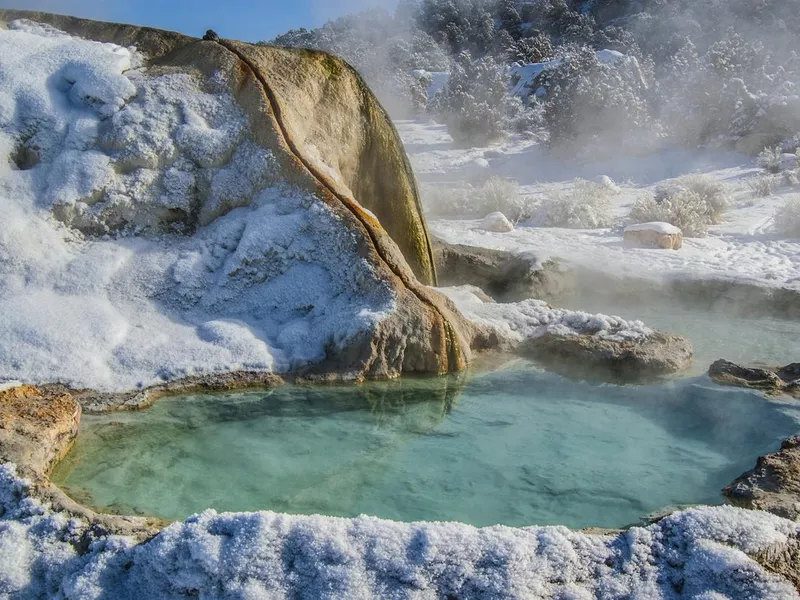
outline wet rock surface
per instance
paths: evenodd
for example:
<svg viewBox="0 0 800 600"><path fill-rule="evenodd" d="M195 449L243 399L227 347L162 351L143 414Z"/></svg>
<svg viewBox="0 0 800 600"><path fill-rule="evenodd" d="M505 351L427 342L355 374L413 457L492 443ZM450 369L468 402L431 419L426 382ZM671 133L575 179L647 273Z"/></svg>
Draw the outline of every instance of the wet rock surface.
<svg viewBox="0 0 800 600"><path fill-rule="evenodd" d="M738 478L723 490L724 495L735 505L756 510L764 510L795 521L800 520L800 435L783 442L779 451L758 458L755 467Z"/></svg>
<svg viewBox="0 0 800 600"><path fill-rule="evenodd" d="M660 332L654 332L642 340L611 340L588 335L565 336L547 335L532 340L524 346L523 353L533 357L552 370L568 376L625 381L645 380L686 370L691 366L693 355L692 345L686 338Z"/></svg>
<svg viewBox="0 0 800 600"><path fill-rule="evenodd" d="M750 368L741 366L726 360L719 360L712 364L709 370L709 375L716 384L760 390L770 394L786 394L800 397L800 363L792 363L783 367L769 368Z"/></svg>
<svg viewBox="0 0 800 600"><path fill-rule="evenodd" d="M36 479L44 479L51 467L66 454L77 434L80 421L81 409L69 393L60 391L44 391L29 385L23 385L0 392L0 463L9 462L17 463L22 475Z"/></svg>
<svg viewBox="0 0 800 600"><path fill-rule="evenodd" d="M541 262L532 254L517 254L510 252L449 243L433 238L434 258L441 286L475 285L497 301L517 301L532 298L557 298L568 292L572 287L574 275L552 261Z"/></svg>

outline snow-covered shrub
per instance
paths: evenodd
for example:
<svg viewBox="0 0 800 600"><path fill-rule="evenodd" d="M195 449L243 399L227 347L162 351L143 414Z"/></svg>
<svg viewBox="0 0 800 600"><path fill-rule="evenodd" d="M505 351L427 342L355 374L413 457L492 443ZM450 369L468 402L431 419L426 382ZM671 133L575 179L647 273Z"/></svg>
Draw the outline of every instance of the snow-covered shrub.
<svg viewBox="0 0 800 600"><path fill-rule="evenodd" d="M685 237L703 237L707 236L709 220L706 210L706 203L698 193L682 187L678 192L658 201L653 197L644 197L636 201L629 215L628 221L631 225L649 222L667 222L681 229Z"/></svg>
<svg viewBox="0 0 800 600"><path fill-rule="evenodd" d="M691 174L677 178L676 183L679 187L698 194L704 203L706 208L706 214L712 224L721 222L723 214L727 211L731 201L730 192L727 185L707 175L699 174Z"/></svg>
<svg viewBox="0 0 800 600"><path fill-rule="evenodd" d="M777 146L773 148L768 147L763 149L757 156L757 165L769 173L776 174L782 171L783 156L781 146Z"/></svg>
<svg viewBox="0 0 800 600"><path fill-rule="evenodd" d="M447 85L433 100L431 108L447 125L449 133L458 144L467 145L484 145L503 136L506 118L512 109L511 98L508 93L508 77L504 67L489 55L474 61L469 53L463 52L454 62Z"/></svg>
<svg viewBox="0 0 800 600"><path fill-rule="evenodd" d="M521 196L519 192L519 184L515 181L495 176L490 178L480 187L467 186L461 187L424 186L421 191L424 207L431 215L444 217L463 218L482 218L491 213L501 212L513 223L529 218L535 208L531 201Z"/></svg>
<svg viewBox="0 0 800 600"><path fill-rule="evenodd" d="M517 222L525 216L525 208L519 192L519 182L496 176L487 179L478 196L482 206L487 210L484 212L501 212L514 222Z"/></svg>
<svg viewBox="0 0 800 600"><path fill-rule="evenodd" d="M541 86L547 90L545 114L552 144L561 144L577 141L582 144L587 140L602 139L609 144L637 144L647 137L641 134L652 131L654 124L650 116L650 92L652 81L652 71L633 57L618 55L616 61L602 60L592 48L571 46L560 49L553 67L541 75Z"/></svg>
<svg viewBox="0 0 800 600"><path fill-rule="evenodd" d="M756 198L762 198L772 196L779 183L779 176L764 173L750 178L746 182L751 191L752 196Z"/></svg>
<svg viewBox="0 0 800 600"><path fill-rule="evenodd" d="M776 212L774 218L774 227L777 233L789 237L795 237L800 238L800 194L787 198L785 202Z"/></svg>
<svg viewBox="0 0 800 600"><path fill-rule="evenodd" d="M553 46L549 35L540 32L536 32L532 35L514 41L508 49L508 58L512 61L520 61L524 63L537 63L542 62L549 58L553 55Z"/></svg>
<svg viewBox="0 0 800 600"><path fill-rule="evenodd" d="M580 229L591 229L612 227L615 222L614 206L612 201L613 191L605 185L576 178L570 191L557 191L550 194L540 204L537 211L536 222L544 226Z"/></svg>
<svg viewBox="0 0 800 600"><path fill-rule="evenodd" d="M662 182L656 187L654 194L654 202L659 203L670 200L686 191L697 194L703 205L703 213L706 217L707 224L713 224L721 222L723 214L727 211L732 199L727 185L709 176L701 174L692 174L683 176L673 180Z"/></svg>

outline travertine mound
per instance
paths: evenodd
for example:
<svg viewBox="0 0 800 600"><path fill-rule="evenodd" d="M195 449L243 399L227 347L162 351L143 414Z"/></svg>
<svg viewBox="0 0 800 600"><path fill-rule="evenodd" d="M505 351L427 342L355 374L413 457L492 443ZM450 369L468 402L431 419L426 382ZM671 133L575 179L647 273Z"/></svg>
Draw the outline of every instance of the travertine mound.
<svg viewBox="0 0 800 600"><path fill-rule="evenodd" d="M23 11L5 10L0 11L0 28L22 18L80 38L135 48L138 64L126 88L107 105L83 89L72 89L70 99L98 109L101 131L88 142L67 140L99 164L63 160L66 144L38 144L39 132L17 139L8 160L14 170L46 167L55 174L50 179L70 181L68 170L77 167L91 174L77 173L81 185L54 187L43 200L57 219L93 240L107 234L133 236L164 233L199 240L201 247L177 246L173 253L151 261L151 265L178 260L161 270L175 281L162 284L157 273L145 294L184 312L202 306L205 312L198 327L199 344L239 343L249 319L262 319L268 309L256 306L259 286L273 285L262 298L285 312L288 298L301 319L311 314L308 330L314 332L313 314L324 303L305 287L330 278L327 306L351 298L370 299L375 324L347 324L364 312L321 319L341 322L324 353L305 359L298 344L283 357L258 359L255 367L299 371L308 375L337 373L352 377L390 377L405 372L440 373L464 369L471 353L462 330L468 327L449 301L425 286L437 282L432 252L411 168L389 117L354 70L339 59L323 53L252 45L226 40L206 41L160 30ZM235 227L246 227L236 247L227 247L232 214L238 209L259 209L272 200L272 216L262 210L263 227L253 218L239 219ZM137 119L142 115L157 121L159 93L173 103L164 109L164 136L151 144ZM181 113L173 98L182 81L199 85L199 99L172 123L167 122L171 111ZM264 231L290 212L307 219L280 240ZM225 98L232 98L237 114L243 114L243 125L209 121L224 112ZM192 374L191 365L174 372L144 374L143 385ZM306 269L309 282L281 283L280 278L297 264ZM249 296L254 304L247 312L225 312L225 302ZM267 333L273 347L291 322L282 316ZM219 133L220 144L192 144L198 134ZM125 183L97 183L95 173L107 172ZM205 278L193 257L202 257L214 278ZM197 121L205 92L211 109ZM223 265L217 254L232 255L237 264ZM233 349L234 355L255 356L240 345ZM8 372L0 375L29 379L28 372ZM102 385L117 389L131 386L111 381ZM171 89L158 77L175 76ZM313 268L325 271L322 278L313 276ZM270 295L279 284L283 296ZM273 190L273 197L265 199L263 190ZM253 360L239 360L246 370ZM77 384L94 384L86 377ZM57 78L71 79L60 71Z"/></svg>

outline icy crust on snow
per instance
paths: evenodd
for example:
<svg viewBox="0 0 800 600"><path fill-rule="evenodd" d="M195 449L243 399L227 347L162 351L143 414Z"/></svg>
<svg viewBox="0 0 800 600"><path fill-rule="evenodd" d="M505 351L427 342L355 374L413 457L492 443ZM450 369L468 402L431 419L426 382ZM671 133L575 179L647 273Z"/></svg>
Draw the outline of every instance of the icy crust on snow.
<svg viewBox="0 0 800 600"><path fill-rule="evenodd" d="M394 308L393 293L358 254L355 237L322 202L281 182L270 153L246 141L246 119L224 87L212 81L204 89L188 74L149 75L134 68L139 63L134 50L69 37L50 28L17 22L14 29L0 33L0 378L37 383L56 381L102 390L126 390L201 373L241 370L288 371L315 363L371 330Z"/></svg>
<svg viewBox="0 0 800 600"><path fill-rule="evenodd" d="M481 298L482 292L476 287L468 285L448 288L440 288L439 291L449 297L466 317L472 321L492 328L501 340L505 340L513 345L547 334L565 337L580 335L588 335L612 341L639 340L654 334L653 330L646 327L642 321L627 321L619 317L600 314L594 314L552 307L543 301L532 299L514 303L499 303L485 302Z"/></svg>
<svg viewBox="0 0 800 600"><path fill-rule="evenodd" d="M278 514L270 512L217 514L213 509L169 526L149 542L136 545L129 539L113 536L93 538L85 554L78 555L73 545L87 529L85 523L54 512L28 494L28 483L16 477L13 465L0 465L0 594L16 598L127 599L191 597L244 600L291 598L323 599L422 598L547 598L568 600L611 599L788 600L800 597L790 583L768 572L747 556L783 543L800 531L800 525L769 514L730 507L696 508L676 513L647 528L634 528L616 536L589 535L558 527L511 528L499 526L480 529L459 523L399 523L363 516L352 519Z"/></svg>

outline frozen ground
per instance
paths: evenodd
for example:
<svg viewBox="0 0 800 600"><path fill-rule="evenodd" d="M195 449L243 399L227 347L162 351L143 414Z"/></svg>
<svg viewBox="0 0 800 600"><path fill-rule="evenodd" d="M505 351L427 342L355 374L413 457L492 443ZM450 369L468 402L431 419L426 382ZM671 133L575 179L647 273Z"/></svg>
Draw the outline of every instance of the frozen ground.
<svg viewBox="0 0 800 600"><path fill-rule="evenodd" d="M618 536L596 536L571 531L563 527L491 528L480 529L456 523L399 523L367 517L348 519L294 516L266 512L218 514L211 510L170 526L149 542L137 546L124 538L102 537L90 544L86 553L78 556L74 547L85 525L52 512L27 496L26 485L8 464L0 469L0 597L81 599L202 598L253 600L286 598L316 600L391 598L545 598L577 600L604 599L785 600L800 598L792 585L759 566L747 556L783 543L800 532L800 525L768 514L727 507L693 509L677 513L648 528L634 528Z"/></svg>
<svg viewBox="0 0 800 600"><path fill-rule="evenodd" d="M770 287L782 287L800 290L800 239L785 239L772 233L772 217L784 200L785 191L766 198L753 198L747 181L761 172L754 158L731 152L663 150L651 156L625 157L588 161L570 157L554 157L533 141L517 140L489 148L455 148L444 126L404 121L397 124L420 182L431 186L463 185L464 181L477 184L495 175L519 181L521 196L536 197L548 192L568 190L575 178L597 181L604 175L613 179L621 190L612 196L616 214L621 224L635 201L645 192L652 192L660 181L691 173L704 173L730 186L734 202L723 223L711 226L707 238L684 238L684 248L678 251L654 250L622 246L622 228L582 230L527 226L523 223L512 232L502 233L487 232L480 228L480 220L429 217L430 231L444 241L514 251L532 251L539 259L558 258L573 264L619 276L661 279L666 277L737 280Z"/></svg>

